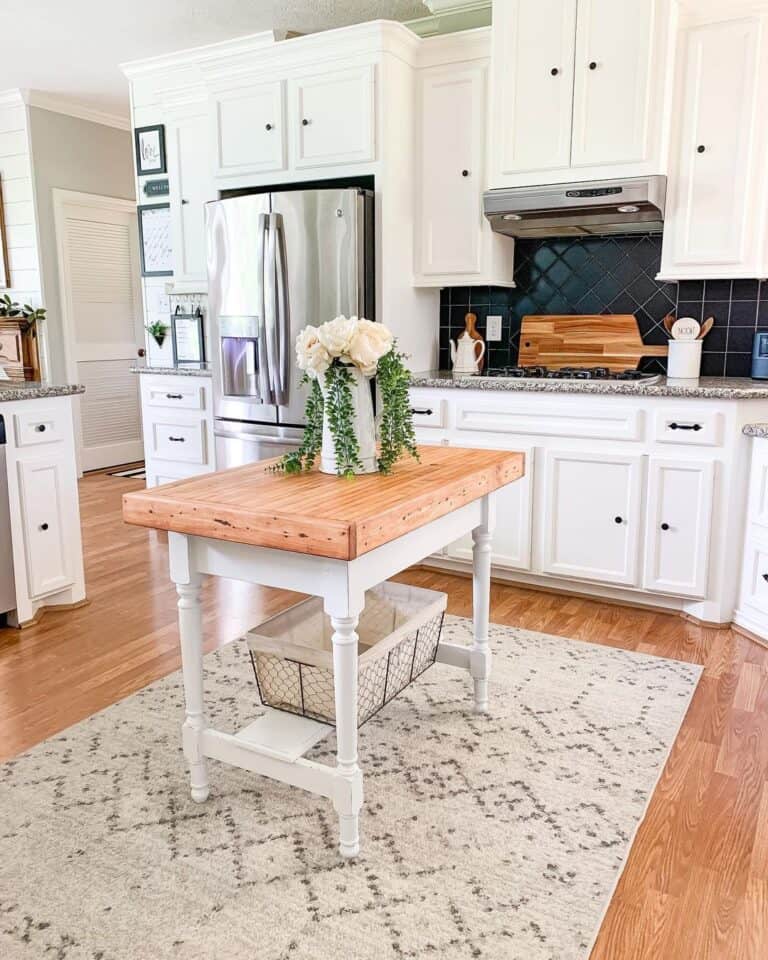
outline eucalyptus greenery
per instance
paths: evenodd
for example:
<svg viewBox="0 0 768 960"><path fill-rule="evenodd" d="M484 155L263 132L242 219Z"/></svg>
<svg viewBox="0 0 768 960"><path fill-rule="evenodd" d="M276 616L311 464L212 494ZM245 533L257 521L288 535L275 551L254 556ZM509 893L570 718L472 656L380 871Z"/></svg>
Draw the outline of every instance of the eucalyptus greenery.
<svg viewBox="0 0 768 960"><path fill-rule="evenodd" d="M319 380L304 373L301 383L310 386L305 410L306 426L302 442L298 450L284 456L272 469L292 474L312 469L322 447L323 420L326 413L334 447L338 475L352 478L357 470L362 469L359 447L354 428L354 405L351 387L354 380L346 364L334 361L323 374L324 396ZM380 473L389 473L396 462L406 453L419 460L408 393L410 375L403 362L404 356L393 348L379 360L376 375L382 407L380 422L380 454L377 462Z"/></svg>

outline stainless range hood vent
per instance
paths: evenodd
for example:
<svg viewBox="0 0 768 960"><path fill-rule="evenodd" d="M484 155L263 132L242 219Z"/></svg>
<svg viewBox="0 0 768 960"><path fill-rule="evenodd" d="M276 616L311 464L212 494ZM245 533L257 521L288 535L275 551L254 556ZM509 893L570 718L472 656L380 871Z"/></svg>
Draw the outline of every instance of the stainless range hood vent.
<svg viewBox="0 0 768 960"><path fill-rule="evenodd" d="M488 190L483 197L484 212L494 231L517 238L536 238L660 232L663 228L666 188L666 179L663 175L648 177Z"/></svg>

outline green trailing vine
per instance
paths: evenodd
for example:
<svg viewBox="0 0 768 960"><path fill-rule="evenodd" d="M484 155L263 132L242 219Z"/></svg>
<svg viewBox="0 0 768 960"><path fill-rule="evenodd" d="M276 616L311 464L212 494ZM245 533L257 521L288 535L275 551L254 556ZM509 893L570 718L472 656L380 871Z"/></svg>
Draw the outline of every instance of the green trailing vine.
<svg viewBox="0 0 768 960"><path fill-rule="evenodd" d="M353 377L347 365L333 362L323 374L323 388L318 379L304 374L300 383L309 387L305 411L306 425L302 442L297 450L282 457L272 470L295 474L310 470L314 465L322 448L323 420L326 415L334 447L338 476L353 477L362 467L359 445L354 426L355 411L352 391ZM419 460L409 396L410 374L403 362L404 356L393 347L378 362L376 374L382 406L379 428L380 449L377 461L378 469L383 474L390 473L395 463L406 453Z"/></svg>
<svg viewBox="0 0 768 960"><path fill-rule="evenodd" d="M382 411L380 425L380 454L378 460L379 471L385 474L390 472L394 465L406 452L419 461L409 395L410 374L403 363L404 355L398 353L394 347L378 362L377 379L382 401Z"/></svg>

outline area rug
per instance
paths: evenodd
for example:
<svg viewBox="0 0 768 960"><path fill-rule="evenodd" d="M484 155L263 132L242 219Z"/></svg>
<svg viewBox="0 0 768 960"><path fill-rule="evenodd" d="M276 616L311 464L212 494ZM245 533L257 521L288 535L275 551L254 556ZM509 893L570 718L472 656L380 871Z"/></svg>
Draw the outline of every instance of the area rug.
<svg viewBox="0 0 768 960"><path fill-rule="evenodd" d="M180 674L171 675L0 767L0 957L80 960L379 960L383 958L488 958L508 960L586 960L630 845L699 679L698 666L495 625L490 717L471 713L471 684L465 673L437 664L361 729L360 756L366 779L361 858L349 863L338 858L336 818L330 802L212 761L212 796L204 806L191 803L178 735L183 703ZM246 646L237 641L206 658L209 713L216 725L234 730L256 716L259 708ZM447 617L446 633L453 642L469 642L469 622ZM314 757L333 762L333 737L315 747Z"/></svg>

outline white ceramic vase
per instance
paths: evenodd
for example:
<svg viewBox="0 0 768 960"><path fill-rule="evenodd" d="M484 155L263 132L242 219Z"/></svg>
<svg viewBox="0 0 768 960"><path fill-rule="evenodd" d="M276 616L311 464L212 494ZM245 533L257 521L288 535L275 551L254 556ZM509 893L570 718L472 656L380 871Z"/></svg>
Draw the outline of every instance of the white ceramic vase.
<svg viewBox="0 0 768 960"><path fill-rule="evenodd" d="M349 366L349 371L352 377L350 387L354 412L353 419L353 429L358 442L362 469L356 469L355 474L372 473L378 471L375 438L375 425L370 380L363 375L357 367ZM328 422L327 414L324 414L323 425L320 471L329 474L337 474L337 463L334 442ZM321 377L320 382L322 391L325 399L326 389L324 381Z"/></svg>

